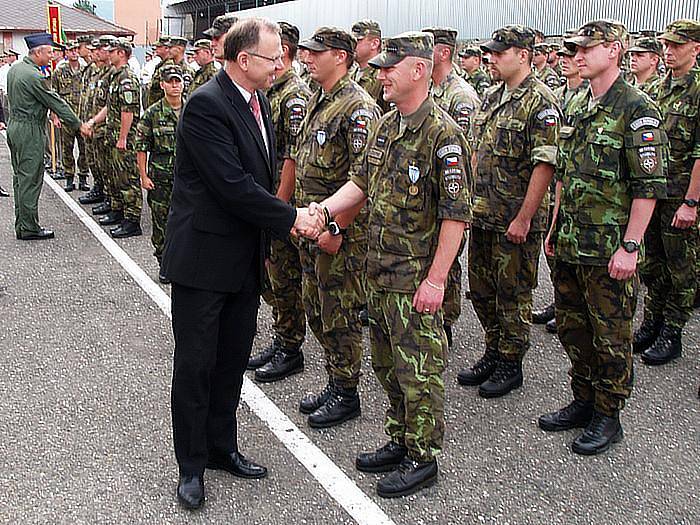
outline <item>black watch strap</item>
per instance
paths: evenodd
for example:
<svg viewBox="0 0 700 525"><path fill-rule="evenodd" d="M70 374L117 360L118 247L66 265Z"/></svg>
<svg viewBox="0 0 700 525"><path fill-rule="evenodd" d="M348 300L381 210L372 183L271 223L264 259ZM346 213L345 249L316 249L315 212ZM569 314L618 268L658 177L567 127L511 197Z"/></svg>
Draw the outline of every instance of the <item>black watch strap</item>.
<svg viewBox="0 0 700 525"><path fill-rule="evenodd" d="M694 208L698 206L698 200L692 199L684 199L684 204L685 204L689 207L690 207Z"/></svg>
<svg viewBox="0 0 700 525"><path fill-rule="evenodd" d="M625 240L622 242L622 246L626 252L631 253L633 253L639 251L640 247L640 243L635 240Z"/></svg>

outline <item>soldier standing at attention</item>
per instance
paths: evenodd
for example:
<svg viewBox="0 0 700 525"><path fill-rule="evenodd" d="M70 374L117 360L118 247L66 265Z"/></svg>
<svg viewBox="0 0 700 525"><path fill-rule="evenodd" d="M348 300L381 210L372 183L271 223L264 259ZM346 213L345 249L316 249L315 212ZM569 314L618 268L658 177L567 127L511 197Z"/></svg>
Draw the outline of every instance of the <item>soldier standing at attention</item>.
<svg viewBox="0 0 700 525"><path fill-rule="evenodd" d="M76 114L80 113L80 99L82 87L82 76L84 68L79 61L78 49L79 45L77 41L73 40L66 44L66 60L58 66L52 76L52 87L69 105ZM75 178L76 162L74 158L74 147L77 140L79 153L78 162L79 190L84 191L90 190L87 184L88 168L86 147L82 136L79 132L63 126L60 131L63 163L66 180L64 190L71 193L75 188L74 182Z"/></svg>
<svg viewBox="0 0 700 525"><path fill-rule="evenodd" d="M553 68L548 65L548 58L550 51L550 44L543 42L535 45L533 59L534 70L537 78L543 82L552 90L553 90L560 86L560 81L559 76Z"/></svg>
<svg viewBox="0 0 700 525"><path fill-rule="evenodd" d="M54 91L48 88L40 68L48 66L51 59L52 49L55 45L49 33L35 33L24 37L29 51L28 55L10 69L7 79L7 93L9 100L9 113L7 117L7 139L10 150L13 173L13 184L15 200L15 230L17 239L26 240L41 240L53 238L55 232L42 228L39 224L38 211L38 202L42 187L43 173L44 130L47 124L47 110L51 110L64 125L84 133L89 133L88 126L82 124L68 104Z"/></svg>
<svg viewBox="0 0 700 525"><path fill-rule="evenodd" d="M273 382L303 370L304 362L301 349L306 333L306 319L302 297L302 273L298 242L288 239L271 238L271 250L267 267L270 289L262 295L272 308L274 337L270 346L249 360L248 369L255 369L255 380L263 382ZM280 168L272 187L278 198L294 206L295 173L296 165L291 156L292 147L296 140L307 109L307 102L311 96L311 91L301 79L292 66L299 40L299 31L297 27L280 21L283 68L267 92L271 107L271 116L276 138L277 154Z"/></svg>
<svg viewBox="0 0 700 525"><path fill-rule="evenodd" d="M634 352L642 352L642 361L649 365L662 365L680 356L682 351L682 331L691 314L697 286L695 273L698 244L698 220L697 207L700 194L700 72L696 65L696 58L700 52L700 23L693 20L679 20L670 24L660 38L664 47L664 59L669 72L657 85L657 102L669 138L670 154L667 169L666 197L658 200L644 239L646 258L640 268L641 277L647 288L643 324L634 336Z"/></svg>
<svg viewBox="0 0 700 525"><path fill-rule="evenodd" d="M127 64L132 51L132 43L124 38L115 39L108 49L111 64L115 69L109 88L108 102L91 121L95 123L105 122L106 140L109 151L108 165L113 187L110 217L120 221L120 225L110 230L110 235L115 238L123 238L142 235L140 220L143 202L139 175L134 147L136 130L140 113L139 80Z"/></svg>
<svg viewBox="0 0 700 525"><path fill-rule="evenodd" d="M432 78L432 96L436 104L449 114L462 129L465 137L471 147L475 139L472 119L480 103L478 96L474 88L458 75L453 63L453 59L456 48L457 31L450 28L425 28L424 32L432 33L434 37L434 48ZM464 241L454 262L446 286L444 302L444 327L450 348L453 342L452 327L457 321L461 313L462 279L462 268L459 260L465 245Z"/></svg>
<svg viewBox="0 0 700 525"><path fill-rule="evenodd" d="M491 80L489 76L482 67L482 53L480 49L476 47L465 47L458 53L460 66L465 73L465 79L475 90L478 96L482 97L486 89L491 86Z"/></svg>
<svg viewBox="0 0 700 525"><path fill-rule="evenodd" d="M367 248L367 211L361 205L337 216L329 229L320 235L317 245L302 241L300 248L303 276L303 298L308 323L324 350L329 381L319 394L306 396L300 403L300 412L309 414L309 425L316 428L333 426L360 415L360 401L357 391L360 374L363 343L359 312L366 302L364 287L364 266ZM360 167L369 134L380 112L371 97L349 77L348 71L354 60L355 38L341 28L320 27L311 38L300 43L300 47L308 49L307 64L312 77L322 87L310 98L292 158L296 161L296 204L301 206L320 201L336 192Z"/></svg>
<svg viewBox="0 0 700 525"><path fill-rule="evenodd" d="M182 104L182 96L183 84L181 68L176 65L168 65L161 68L161 87L166 95L146 110L136 126L135 148L142 189L148 190L147 201L152 215L152 234L151 241L154 248L154 254L160 266L164 247L166 228L172 193L174 168L176 130ZM164 284L170 284L166 277L159 272L159 281Z"/></svg>
<svg viewBox="0 0 700 525"><path fill-rule="evenodd" d="M199 65L199 69L195 73L188 92L188 97L198 88L213 78L217 71L212 48L211 40L207 39L199 39L194 44L194 60Z"/></svg>
<svg viewBox="0 0 700 525"><path fill-rule="evenodd" d="M567 125L561 130L560 161L556 186L558 207L545 244L548 255L556 257L554 279L557 325L559 338L571 361L570 375L574 401L562 409L539 417L539 426L546 431L586 428L571 444L576 454L592 455L603 452L624 436L618 415L632 391L632 326L637 290L635 275L640 244L658 197L663 197L665 190L663 158L666 139L659 112L649 98L625 82L619 71L628 32L620 22L599 19L583 25L575 36L565 40L565 46L576 50L575 58L582 78L590 80L590 89L576 96L567 108Z"/></svg>
<svg viewBox="0 0 700 525"><path fill-rule="evenodd" d="M432 60L433 34L412 32L388 39L383 53L369 62L379 69L386 99L397 106L381 119L371 139L361 168L339 192L321 203L330 217L335 217L370 198L367 273L372 366L389 399L384 428L391 441L374 452L358 454L355 468L365 472L392 472L376 484L379 496L389 498L408 495L434 483L438 474L436 457L442 450L444 430L444 383L442 375L446 364L447 344L442 317L443 294L449 271L461 243L466 222L470 220L468 151L461 128L429 96Z"/></svg>
<svg viewBox="0 0 700 525"><path fill-rule="evenodd" d="M382 46L381 33L381 29L379 23L373 20L365 19L357 22L353 25L351 31L357 42L355 54L356 67L352 73L353 80L359 84L375 101L380 108L384 111L389 109L388 103L384 102L382 86L377 77L377 70L368 64L369 60L377 56L381 51Z"/></svg>
<svg viewBox="0 0 700 525"><path fill-rule="evenodd" d="M230 28L238 19L234 13L225 13L225 14L217 16L212 23L212 27L204 31L203 34L211 39L212 52L216 61L223 65L224 61L224 51L223 47L226 34Z"/></svg>
<svg viewBox="0 0 700 525"><path fill-rule="evenodd" d="M633 46L628 51L630 58L630 70L634 77L634 85L655 99L659 80L658 69L661 58L661 44L656 38L650 37L642 37L635 42Z"/></svg>
<svg viewBox="0 0 700 525"><path fill-rule="evenodd" d="M470 368L458 373L458 382L463 385L479 385L479 395L487 398L500 397L523 384L522 360L530 345L532 290L537 286L537 270L540 248L548 217L548 200L546 196L556 163L560 112L553 94L535 75L531 68L534 31L524 26L509 25L495 31L491 40L482 45L495 78L504 82L487 90L481 109L475 119L479 143L472 166L476 166L472 226L470 232L469 261L469 276L472 304L485 332L486 353Z"/></svg>

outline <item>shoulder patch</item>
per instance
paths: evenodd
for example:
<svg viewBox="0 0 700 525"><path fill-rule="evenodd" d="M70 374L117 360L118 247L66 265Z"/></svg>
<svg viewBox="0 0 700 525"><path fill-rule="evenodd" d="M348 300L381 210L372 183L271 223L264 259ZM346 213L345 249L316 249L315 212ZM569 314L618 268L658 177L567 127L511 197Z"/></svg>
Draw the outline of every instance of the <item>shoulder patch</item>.
<svg viewBox="0 0 700 525"><path fill-rule="evenodd" d="M466 102L462 102L462 103L457 104L455 108L458 112L467 114L471 113L474 109L474 106Z"/></svg>
<svg viewBox="0 0 700 525"><path fill-rule="evenodd" d="M541 111L537 114L537 119L540 120L544 120L548 117L552 117L556 118L559 116L558 112L554 109L553 108L549 108Z"/></svg>
<svg viewBox="0 0 700 525"><path fill-rule="evenodd" d="M352 121L356 120L359 117L366 117L370 119L374 119L374 114L370 111L366 109L362 108L360 108L356 110L351 114L350 119Z"/></svg>
<svg viewBox="0 0 700 525"><path fill-rule="evenodd" d="M460 145L456 144L452 144L441 147L436 153L437 157L441 159L445 157L446 155L451 154L458 155L462 155L462 149Z"/></svg>
<svg viewBox="0 0 700 525"><path fill-rule="evenodd" d="M630 123L630 128L634 131L636 131L642 127L646 126L656 128L658 128L660 124L659 120L653 117L642 117L635 120Z"/></svg>
<svg viewBox="0 0 700 525"><path fill-rule="evenodd" d="M286 106L287 108L291 108L293 106L302 106L306 107L306 102L304 99L300 98L293 98L288 101L287 100Z"/></svg>

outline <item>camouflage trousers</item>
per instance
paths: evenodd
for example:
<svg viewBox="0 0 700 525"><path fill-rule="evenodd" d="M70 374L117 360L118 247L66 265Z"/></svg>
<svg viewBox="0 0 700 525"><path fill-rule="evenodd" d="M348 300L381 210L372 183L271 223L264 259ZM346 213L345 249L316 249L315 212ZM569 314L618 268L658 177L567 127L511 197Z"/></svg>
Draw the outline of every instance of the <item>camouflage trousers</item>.
<svg viewBox="0 0 700 525"><path fill-rule="evenodd" d="M458 252L450 269L446 283L443 304L443 317L446 325L454 325L457 321L461 314L462 286L462 268L460 258L463 252L466 243L463 238Z"/></svg>
<svg viewBox="0 0 700 525"><path fill-rule="evenodd" d="M87 176L88 170L87 153L84 140L80 132L72 130L64 125L60 130L62 151L63 165L66 176L70 178L75 176L76 159L74 157L74 145L77 140L79 155L77 161L79 175Z"/></svg>
<svg viewBox="0 0 700 525"><path fill-rule="evenodd" d="M302 296L308 324L324 350L327 373L336 385L346 388L355 388L359 382L363 343L359 312L366 302L363 281L364 258L366 254L366 244L344 239L338 254L330 255L323 252L314 244L303 240L300 245L300 258L302 269Z"/></svg>
<svg viewBox="0 0 700 525"><path fill-rule="evenodd" d="M160 261L162 257L165 241L165 235L172 194L173 184L173 177L172 173L159 172L151 166L150 177L154 185L154 189L147 192L147 199L148 205L151 211L152 225L152 230L151 241L154 248L154 256Z"/></svg>
<svg viewBox="0 0 700 525"><path fill-rule="evenodd" d="M412 305L413 294L380 290L370 281L368 285L368 302L372 363L375 374L388 396L389 404L385 418L385 431L392 441L406 446L412 459L420 461L430 461L442 450L445 427L444 415L445 389L442 375L446 365L447 341L443 326L443 315L441 310L432 315L416 312Z"/></svg>
<svg viewBox="0 0 700 525"><path fill-rule="evenodd" d="M271 250L266 278L269 284L262 297L273 310L273 330L275 334L275 339L285 348L295 349L300 348L304 341L306 333L306 319L302 297L302 273L299 249L295 241L290 238L283 240L272 238L271 243Z"/></svg>
<svg viewBox="0 0 700 525"><path fill-rule="evenodd" d="M104 189L105 185L105 158L102 154L97 140L90 138L85 140L86 150L86 158L90 172L93 178L94 186Z"/></svg>
<svg viewBox="0 0 700 525"><path fill-rule="evenodd" d="M472 227L470 231L469 260L469 281L473 307L485 332L485 344L488 349L497 350L502 357L512 360L520 360L529 349L532 302L532 291L537 285L537 273L542 234L530 232L525 243L516 245L507 240L504 232L495 232Z"/></svg>
<svg viewBox="0 0 700 525"><path fill-rule="evenodd" d="M644 318L654 320L663 320L668 325L682 329L690 318L696 291L696 254L698 247L698 234L696 228L678 229L671 226L672 219L682 200L658 200L654 212L644 237L645 257L639 268L642 281L647 287L647 294L645 298Z"/></svg>
<svg viewBox="0 0 700 525"><path fill-rule="evenodd" d="M136 153L132 150L120 150L113 145L110 150L109 162L110 194L112 210L123 211L124 218L131 221L140 223L143 200L139 174L136 161Z"/></svg>
<svg viewBox="0 0 700 525"><path fill-rule="evenodd" d="M625 401L631 395L633 380L632 341L632 322L635 309L638 280L636 276L625 281L614 280L609 276L607 267L599 266L577 265L557 261L553 272L555 293L556 319L559 338L571 361L570 378L574 398L586 402L594 402L595 410L609 416L613 416L624 407Z"/></svg>

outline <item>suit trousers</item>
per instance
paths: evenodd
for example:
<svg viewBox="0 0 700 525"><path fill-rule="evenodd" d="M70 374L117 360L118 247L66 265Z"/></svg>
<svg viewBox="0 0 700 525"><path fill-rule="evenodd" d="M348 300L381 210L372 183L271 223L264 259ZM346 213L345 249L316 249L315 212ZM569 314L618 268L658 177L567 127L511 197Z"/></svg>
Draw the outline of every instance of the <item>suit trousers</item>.
<svg viewBox="0 0 700 525"><path fill-rule="evenodd" d="M252 267L241 289L235 293L208 291L172 283L172 321L175 340L174 362L171 397L172 422L175 453L181 474L203 474L210 452L225 454L237 451L237 430L236 411L240 397L244 373L249 359L256 326L260 289L258 271Z"/></svg>

